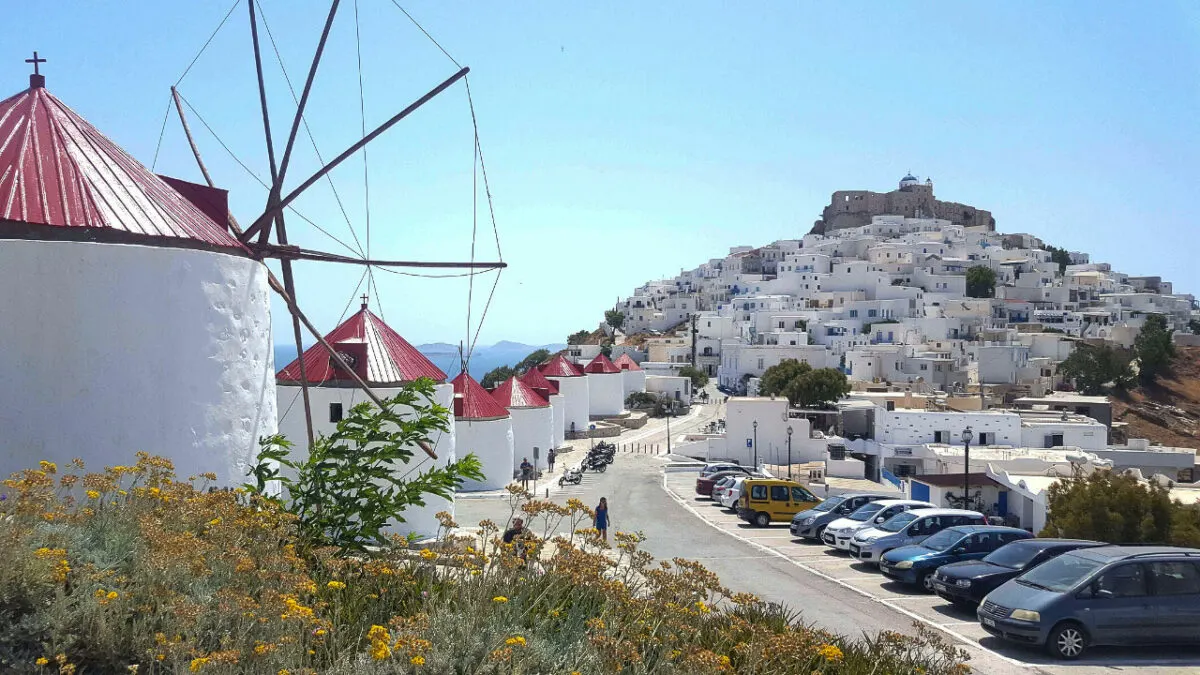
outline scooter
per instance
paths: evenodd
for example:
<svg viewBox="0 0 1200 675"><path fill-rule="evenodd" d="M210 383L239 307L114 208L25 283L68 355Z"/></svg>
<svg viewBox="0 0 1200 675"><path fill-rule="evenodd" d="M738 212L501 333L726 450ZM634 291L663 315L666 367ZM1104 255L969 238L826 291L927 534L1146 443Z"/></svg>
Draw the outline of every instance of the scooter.
<svg viewBox="0 0 1200 675"><path fill-rule="evenodd" d="M561 487L568 484L573 485L581 484L583 473L581 468L578 468L567 471L564 475L559 478L558 484Z"/></svg>
<svg viewBox="0 0 1200 675"><path fill-rule="evenodd" d="M584 462L582 468L601 473L605 472L609 463L599 458L588 457Z"/></svg>

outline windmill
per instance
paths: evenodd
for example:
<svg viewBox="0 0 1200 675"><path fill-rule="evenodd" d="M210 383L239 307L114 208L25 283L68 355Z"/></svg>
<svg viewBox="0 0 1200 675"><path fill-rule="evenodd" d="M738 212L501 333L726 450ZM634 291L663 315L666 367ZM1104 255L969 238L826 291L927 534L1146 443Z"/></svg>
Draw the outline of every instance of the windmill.
<svg viewBox="0 0 1200 675"><path fill-rule="evenodd" d="M303 334L306 330L328 353L330 360L351 376L354 383L374 404L382 406L381 399L338 350L331 345L300 308L296 295L293 260L305 260L383 268L421 268L462 269L473 271L501 270L508 266L503 261L483 262L474 260L474 246L471 261L422 261L371 259L367 256L355 257L300 247L289 243L285 211L298 198L333 170L422 106L461 80L466 84L469 100L468 68L451 59L460 69L352 144L294 187L284 189L299 132L330 33L341 2L332 0L300 94L282 153L277 157L269 110L256 8L259 0L246 0L265 143L270 171L269 193L263 211L244 229L231 212L227 214L229 228L258 260L279 260L282 273L282 281L268 270L270 287L284 302L292 319L293 337L298 354L304 354ZM206 183L213 188L214 182L204 163L184 109L184 101L174 85L171 89L172 100L188 143ZM314 444L313 416L304 361L303 357L299 361L301 389L309 448ZM476 129L475 149L490 202L490 195ZM427 443L421 442L422 450L434 460L438 457ZM409 14L399 9L428 36Z"/></svg>

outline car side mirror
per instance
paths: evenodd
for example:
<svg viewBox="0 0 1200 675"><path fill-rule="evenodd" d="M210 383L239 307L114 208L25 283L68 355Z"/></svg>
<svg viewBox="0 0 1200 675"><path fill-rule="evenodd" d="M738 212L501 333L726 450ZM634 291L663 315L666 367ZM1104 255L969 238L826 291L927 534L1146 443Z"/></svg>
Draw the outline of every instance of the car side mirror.
<svg viewBox="0 0 1200 675"><path fill-rule="evenodd" d="M885 518L881 516L882 517L879 517L875 518L874 522L882 524L881 523L885 522Z"/></svg>
<svg viewBox="0 0 1200 675"><path fill-rule="evenodd" d="M1114 594L1112 590L1106 589L1099 589L1094 592L1094 597L1103 598L1113 598Z"/></svg>
<svg viewBox="0 0 1200 675"><path fill-rule="evenodd" d="M966 547L960 546L952 549L952 554L958 555L966 553L967 551Z"/></svg>

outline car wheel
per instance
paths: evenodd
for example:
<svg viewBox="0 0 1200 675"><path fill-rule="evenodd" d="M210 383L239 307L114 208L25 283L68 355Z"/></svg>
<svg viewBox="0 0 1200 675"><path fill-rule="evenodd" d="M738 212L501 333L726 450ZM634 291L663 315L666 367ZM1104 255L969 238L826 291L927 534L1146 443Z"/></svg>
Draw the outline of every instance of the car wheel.
<svg viewBox="0 0 1200 675"><path fill-rule="evenodd" d="M1050 633L1046 646L1051 655L1066 660L1073 660L1079 658L1088 647L1088 638L1086 632L1082 626L1073 622L1064 622L1055 627Z"/></svg>
<svg viewBox="0 0 1200 675"><path fill-rule="evenodd" d="M919 578L919 586L923 588L923 590L929 593L935 592L935 589L933 585L933 574L930 572L922 574Z"/></svg>
<svg viewBox="0 0 1200 675"><path fill-rule="evenodd" d="M768 527L770 523L770 515L764 512L759 512L755 517L755 524L759 527Z"/></svg>
<svg viewBox="0 0 1200 675"><path fill-rule="evenodd" d="M826 529L826 526L821 526L817 528L815 535L815 539L819 542L823 540L823 535Z"/></svg>

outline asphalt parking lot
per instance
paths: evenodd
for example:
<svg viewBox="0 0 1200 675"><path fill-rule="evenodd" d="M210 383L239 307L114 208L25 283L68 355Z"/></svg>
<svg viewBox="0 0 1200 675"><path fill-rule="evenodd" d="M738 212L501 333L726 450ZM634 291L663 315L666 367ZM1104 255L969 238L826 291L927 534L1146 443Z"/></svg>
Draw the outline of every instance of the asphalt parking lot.
<svg viewBox="0 0 1200 675"><path fill-rule="evenodd" d="M694 495L695 472L668 472L664 474L663 486L672 497L694 515L713 527L766 553L784 558L796 566L796 574L812 574L834 582L849 593L868 597L888 609L941 630L990 661L1001 661L1010 666L1022 666L1032 671L1078 675L1119 672L1158 673L1200 673L1200 648L1095 648L1078 661L1066 662L1053 659L1041 651L1010 644L988 635L978 623L972 610L960 610L938 597L887 579L872 566L854 562L846 553L838 552L822 544L793 538L784 522L765 528L754 527L707 499ZM982 662L973 662L978 672L989 672Z"/></svg>

